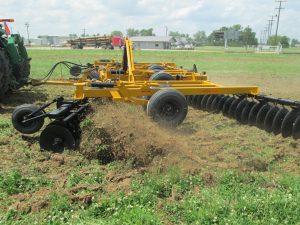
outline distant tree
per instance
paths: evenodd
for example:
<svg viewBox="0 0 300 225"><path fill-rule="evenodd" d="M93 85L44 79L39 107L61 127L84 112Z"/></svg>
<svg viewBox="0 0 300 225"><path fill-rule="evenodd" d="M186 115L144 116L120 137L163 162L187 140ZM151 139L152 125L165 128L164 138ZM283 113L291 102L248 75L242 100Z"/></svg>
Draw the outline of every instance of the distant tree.
<svg viewBox="0 0 300 225"><path fill-rule="evenodd" d="M270 45L276 45L281 44L283 48L289 48L290 44L290 39L286 36L277 36L277 40L275 42L275 36L270 36L267 43Z"/></svg>
<svg viewBox="0 0 300 225"><path fill-rule="evenodd" d="M240 32L240 36L238 40L228 40L229 47L230 46L240 46L257 45L258 41L256 37L256 33L248 26L249 27L243 28L241 24L236 24L229 27L224 26L219 29L212 32L208 37L208 43L211 45L219 46L224 45L224 38L219 35L216 34L220 32L233 31L238 31Z"/></svg>
<svg viewBox="0 0 300 225"><path fill-rule="evenodd" d="M295 39L292 39L291 43L291 47L296 47L296 45L300 45L300 44L299 40Z"/></svg>
<svg viewBox="0 0 300 225"><path fill-rule="evenodd" d="M240 31L240 39L241 43L245 46L252 45L258 45L258 41L256 37L256 33L252 31L252 30L249 26L244 29L245 30Z"/></svg>
<svg viewBox="0 0 300 225"><path fill-rule="evenodd" d="M118 36L123 37L123 33L121 31L115 30L111 32L111 36Z"/></svg>
<svg viewBox="0 0 300 225"><path fill-rule="evenodd" d="M230 30L239 31L243 30L243 29L242 25L238 24L236 24L234 25L229 28Z"/></svg>
<svg viewBox="0 0 300 225"><path fill-rule="evenodd" d="M177 38L180 37L184 37L188 38L189 36L189 34L180 33L177 31L170 31L169 34L169 36L176 38L177 36Z"/></svg>
<svg viewBox="0 0 300 225"><path fill-rule="evenodd" d="M194 44L197 46L202 46L206 44L207 42L207 37L205 31L198 31L193 35L194 39Z"/></svg>
<svg viewBox="0 0 300 225"><path fill-rule="evenodd" d="M127 36L131 37L135 36L139 36L139 32L140 34L139 30L137 30L133 28L129 28L126 30Z"/></svg>
<svg viewBox="0 0 300 225"><path fill-rule="evenodd" d="M153 32L153 28L148 28L150 29L143 29L139 31L140 36L155 36L155 34Z"/></svg>

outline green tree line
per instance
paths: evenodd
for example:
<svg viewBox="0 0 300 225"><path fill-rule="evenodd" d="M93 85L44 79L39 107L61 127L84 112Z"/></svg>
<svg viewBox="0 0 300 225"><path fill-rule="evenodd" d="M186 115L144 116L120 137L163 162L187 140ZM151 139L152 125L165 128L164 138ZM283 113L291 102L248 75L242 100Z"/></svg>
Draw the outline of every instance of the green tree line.
<svg viewBox="0 0 300 225"><path fill-rule="evenodd" d="M257 46L259 43L255 33L252 28L248 26L244 27L239 24L237 24L228 27L224 26L211 32L208 36L205 31L198 30L196 33L192 35L184 33L181 33L177 31L169 31L168 35L180 40L184 40L187 42L196 46L224 46L224 40L225 42L224 36L220 35L220 32L235 31L239 33L239 37L236 39L228 39L228 45L234 47L253 46ZM270 36L266 44L273 45L277 45L280 43L284 48L289 47L294 47L299 45L300 43L296 38L291 40L286 36L278 36L275 42L275 36ZM137 36L155 36L155 33L153 32L153 28L143 29L128 28L126 31L126 36L130 37ZM116 30L110 33L113 36L125 36L121 31Z"/></svg>

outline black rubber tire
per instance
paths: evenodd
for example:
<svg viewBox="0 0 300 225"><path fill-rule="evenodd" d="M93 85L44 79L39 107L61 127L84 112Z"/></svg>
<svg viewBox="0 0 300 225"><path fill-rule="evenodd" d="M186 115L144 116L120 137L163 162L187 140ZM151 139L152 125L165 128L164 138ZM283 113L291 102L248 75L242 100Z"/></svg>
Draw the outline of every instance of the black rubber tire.
<svg viewBox="0 0 300 225"><path fill-rule="evenodd" d="M112 61L109 59L99 59L100 62L107 62L107 63Z"/></svg>
<svg viewBox="0 0 300 225"><path fill-rule="evenodd" d="M191 102L191 106L194 108L196 108L197 103L198 99L200 96L201 95L194 95Z"/></svg>
<svg viewBox="0 0 300 225"><path fill-rule="evenodd" d="M156 121L164 125L173 127L178 125L182 123L186 117L188 110L188 105L184 95L180 92L176 90L172 89L163 89L165 90L160 90L153 95L148 102L147 109L147 114L151 117Z"/></svg>
<svg viewBox="0 0 300 225"><path fill-rule="evenodd" d="M293 126L295 122L295 121L299 115L299 114L298 110L292 110L285 116L282 123L281 130L282 137L286 138L292 136L293 132Z"/></svg>
<svg viewBox="0 0 300 225"><path fill-rule="evenodd" d="M237 98L239 99L235 99L232 103L229 109L228 114L229 118L235 118L235 114L237 107L242 100L241 98Z"/></svg>
<svg viewBox="0 0 300 225"><path fill-rule="evenodd" d="M149 66L148 69L151 70L158 70L158 71L166 69L164 68L166 67L157 64L153 64Z"/></svg>
<svg viewBox="0 0 300 225"><path fill-rule="evenodd" d="M264 124L267 115L268 113L272 108L273 107L268 104L265 104L259 111L256 118L256 126L261 129L265 129L265 122Z"/></svg>
<svg viewBox="0 0 300 225"><path fill-rule="evenodd" d="M211 105L211 109L213 112L217 112L217 108L218 104L220 101L224 96L225 95L217 95L217 96L213 101Z"/></svg>
<svg viewBox="0 0 300 225"><path fill-rule="evenodd" d="M153 80L174 80L174 78L171 74L164 72L161 71L157 72L151 75L149 79L150 81Z"/></svg>
<svg viewBox="0 0 300 225"><path fill-rule="evenodd" d="M258 102L260 103L256 103L251 109L249 113L248 122L248 124L253 126L256 125L256 120L258 113L260 110L264 105L265 104Z"/></svg>
<svg viewBox="0 0 300 225"><path fill-rule="evenodd" d="M300 116L298 116L298 117L295 121L294 125L293 126L293 138L296 139L300 139Z"/></svg>
<svg viewBox="0 0 300 225"><path fill-rule="evenodd" d="M255 102L249 101L242 111L241 120L240 122L243 124L248 124L249 115L252 108L255 104Z"/></svg>
<svg viewBox="0 0 300 225"><path fill-rule="evenodd" d="M223 116L229 116L229 110L231 105L236 99L235 97L231 97L227 99L223 106L222 112L223 114Z"/></svg>
<svg viewBox="0 0 300 225"><path fill-rule="evenodd" d="M30 114L38 109L39 108L35 106L30 104L25 104L17 107L15 109L12 114L12 123L15 129L20 132L24 134L32 134L40 130L42 127L44 123L44 119L43 118L30 122L24 124L22 121L24 117L25 116ZM36 116L43 114L40 112L35 115Z"/></svg>
<svg viewBox="0 0 300 225"><path fill-rule="evenodd" d="M15 82L16 81L14 86L13 89L18 89L25 85L26 84L28 80L28 78L30 74L30 66L29 61L28 59L24 59L22 63L19 64L14 66L13 69L13 74L15 78Z"/></svg>
<svg viewBox="0 0 300 225"><path fill-rule="evenodd" d="M11 83L15 81L15 77L13 75L12 68L9 59L8 55L4 52L6 51L0 49L0 98L4 96L11 88Z"/></svg>
<svg viewBox="0 0 300 225"><path fill-rule="evenodd" d="M76 148L76 141L71 131L65 127L60 125L54 125L50 124L41 132L39 144L40 142L40 148L44 150L56 152L62 152L66 149L68 149L72 150ZM55 144L59 139L60 143L59 144Z"/></svg>
<svg viewBox="0 0 300 225"><path fill-rule="evenodd" d="M209 99L211 95L206 95L202 98L201 105L201 110L206 111L206 105L208 101L208 99Z"/></svg>
<svg viewBox="0 0 300 225"><path fill-rule="evenodd" d="M272 131L272 126L274 119L276 115L280 109L281 108L276 107L272 107L268 112L265 118L264 124L264 128L266 132L271 133Z"/></svg>
<svg viewBox="0 0 300 225"><path fill-rule="evenodd" d="M285 108L283 108L279 110L275 116L273 122L272 126L272 130L274 135L277 135L281 133L281 129L283 120L288 113L289 111Z"/></svg>
<svg viewBox="0 0 300 225"><path fill-rule="evenodd" d="M213 111L212 104L214 100L217 96L218 95L211 95L208 100L206 104L206 109L208 112L212 112Z"/></svg>
<svg viewBox="0 0 300 225"><path fill-rule="evenodd" d="M238 122L242 122L242 113L244 109L249 102L247 99L245 99L241 101L238 105L235 111L235 113L234 117Z"/></svg>
<svg viewBox="0 0 300 225"><path fill-rule="evenodd" d="M205 95L199 95L198 99L197 97L197 101L195 107L195 108L199 110L201 109L201 103L204 96Z"/></svg>

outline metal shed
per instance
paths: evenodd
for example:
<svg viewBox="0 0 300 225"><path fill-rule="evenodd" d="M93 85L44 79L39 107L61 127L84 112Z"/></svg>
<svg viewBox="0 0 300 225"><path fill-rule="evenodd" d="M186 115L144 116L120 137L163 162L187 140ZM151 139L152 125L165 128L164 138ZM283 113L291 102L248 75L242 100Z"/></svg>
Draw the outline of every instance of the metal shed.
<svg viewBox="0 0 300 225"><path fill-rule="evenodd" d="M160 36L137 36L135 37L131 37L131 39L133 43L135 48L140 49L169 49L171 48L171 44L175 42L176 41L173 37L167 36L164 37Z"/></svg>

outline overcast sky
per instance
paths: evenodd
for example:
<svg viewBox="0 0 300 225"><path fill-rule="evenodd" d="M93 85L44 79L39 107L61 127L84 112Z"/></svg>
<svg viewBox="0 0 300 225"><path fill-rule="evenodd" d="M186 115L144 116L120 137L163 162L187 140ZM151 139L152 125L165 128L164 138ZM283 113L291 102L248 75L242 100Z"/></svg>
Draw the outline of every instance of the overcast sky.
<svg viewBox="0 0 300 225"><path fill-rule="evenodd" d="M121 30L124 34L126 29L133 27L138 29L147 28L154 28L154 32L157 36L165 35L166 25L169 30L192 34L199 30L203 30L208 33L223 26L227 26L235 24L240 24L252 27L259 37L260 33L267 25L267 21L271 16L278 13L274 10L279 5L273 0L107 0L76 0L1 0L0 11L0 17L5 18L14 18L16 22L11 25L14 32L18 32L22 35L26 34L24 23L29 21L30 27L30 33L31 37L36 37L43 34L52 35L67 35L71 33L82 34L85 27L87 34L108 34L113 30ZM290 0L282 5L286 8L282 12L279 30L279 34L287 35L292 38L300 39L300 0ZM275 25L273 31L275 33Z"/></svg>

